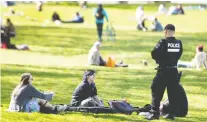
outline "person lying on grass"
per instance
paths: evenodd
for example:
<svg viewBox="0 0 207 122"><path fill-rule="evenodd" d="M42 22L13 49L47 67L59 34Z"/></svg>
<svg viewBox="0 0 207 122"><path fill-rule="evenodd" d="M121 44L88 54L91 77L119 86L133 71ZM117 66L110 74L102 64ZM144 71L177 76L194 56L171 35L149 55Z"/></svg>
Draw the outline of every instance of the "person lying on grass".
<svg viewBox="0 0 207 122"><path fill-rule="evenodd" d="M21 81L12 92L11 99L8 112L9 111L12 112L36 112L47 113L51 113L55 114L63 111L66 110L67 105L53 105L48 102L49 101L51 101L54 95L54 93L53 92L49 92L43 93L39 91L32 85L33 79L32 75L29 73L23 73L21 77Z"/></svg>
<svg viewBox="0 0 207 122"><path fill-rule="evenodd" d="M119 63L117 65L112 57L109 57L108 61L104 61L102 57L103 56L101 56L99 51L101 46L101 42L99 40L97 43L96 41L90 50L88 56L88 64L91 65L101 66L116 67L128 67L128 66L127 64L123 64L123 61L122 61Z"/></svg>
<svg viewBox="0 0 207 122"><path fill-rule="evenodd" d="M88 70L86 71L85 71L83 76L83 80L77 87L74 92L72 96L71 103L72 106L90 107L104 107L103 103L102 102L99 98L97 94L97 91L96 86L94 81L95 79L95 71L93 70Z"/></svg>
<svg viewBox="0 0 207 122"><path fill-rule="evenodd" d="M190 62L179 61L178 63L178 67L189 68L194 68L194 67L198 70L200 70L200 67L204 66L205 69L207 69L207 60L206 62L207 57L206 53L204 51L204 46L202 45L198 45L200 46L197 46L196 50L196 54L193 60Z"/></svg>

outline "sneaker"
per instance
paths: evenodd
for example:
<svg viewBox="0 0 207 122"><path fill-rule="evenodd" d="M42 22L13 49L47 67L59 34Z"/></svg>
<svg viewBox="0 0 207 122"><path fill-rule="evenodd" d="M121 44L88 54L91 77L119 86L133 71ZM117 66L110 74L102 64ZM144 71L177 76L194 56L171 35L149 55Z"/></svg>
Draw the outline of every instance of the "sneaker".
<svg viewBox="0 0 207 122"><path fill-rule="evenodd" d="M146 116L144 117L149 116L152 115L148 112L140 112L139 115L142 116Z"/></svg>
<svg viewBox="0 0 207 122"><path fill-rule="evenodd" d="M145 117L145 119L150 120L155 120L155 119L159 120L159 114L150 114L150 115Z"/></svg>
<svg viewBox="0 0 207 122"><path fill-rule="evenodd" d="M168 115L164 116L164 118L174 120L175 118L176 117L172 114L166 114Z"/></svg>

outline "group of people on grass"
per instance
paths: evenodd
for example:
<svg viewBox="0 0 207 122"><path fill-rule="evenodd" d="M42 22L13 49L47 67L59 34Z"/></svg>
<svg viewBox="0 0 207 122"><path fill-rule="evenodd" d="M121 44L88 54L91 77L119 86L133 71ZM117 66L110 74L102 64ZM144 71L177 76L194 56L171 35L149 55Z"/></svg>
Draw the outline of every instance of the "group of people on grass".
<svg viewBox="0 0 207 122"><path fill-rule="evenodd" d="M161 23L159 22L157 18L153 16L154 17L146 17L144 14L144 8L143 6L139 6L136 11L136 20L138 24L137 27L138 30L147 31L147 30L156 31L163 31L163 27ZM146 20L148 20L152 21L152 23L151 28L147 28L145 24Z"/></svg>
<svg viewBox="0 0 207 122"><path fill-rule="evenodd" d="M9 111L22 112L36 112L56 114L63 112L71 111L72 107L104 107L103 101L98 97L98 93L97 88L95 82L95 70L88 70L84 72L84 73L82 82L77 86L72 95L71 102L68 104L58 104L54 105L48 102L53 100L55 94L51 91L47 92L40 92L32 85L33 81L33 76L29 73L24 73L22 74L20 82L12 92L11 99L9 107ZM96 21L98 34L99 36L99 41L95 43L90 50L88 56L88 64L93 65L99 66L120 67L128 67L128 65L123 63L123 61L116 63L114 57L109 57L108 61L104 61L100 53L102 34L103 21L104 15L108 19L106 13L100 4L99 7L95 12ZM175 98L181 100L176 102L178 103L174 103L174 115L183 117L187 115L188 108L188 104L186 95L184 90L179 83L177 87L180 91L176 93L178 94ZM198 70L202 64L207 70L206 55L207 54L203 51L205 47L201 45L196 48L196 53L195 57L191 63L187 63L179 62L177 66L170 67L170 68L185 67L193 67L194 64ZM162 104L158 103L155 104L159 104L160 108L156 108L159 113L155 113L159 116L162 114L166 114L170 113L170 107L169 99ZM159 119L159 117L151 118L153 114L149 114L149 120L155 119ZM172 36L166 38L172 40L170 39L175 39L174 34L174 30ZM166 29L165 34L172 32ZM142 109L147 109L148 106L146 106ZM161 45L157 45L155 48L159 47ZM149 108L154 108L150 105ZM12 35L13 33L6 33ZM177 81L175 77L173 78ZM158 92L159 90L155 91ZM145 110L150 111L151 110ZM161 79L156 79L159 80Z"/></svg>
<svg viewBox="0 0 207 122"><path fill-rule="evenodd" d="M32 84L33 82L33 78L31 74L29 73L24 73L22 74L20 82L13 91L11 97L11 99L9 107L9 111L16 112L31 112L52 113L54 114L65 111L70 111L70 107L78 106L87 107L104 107L103 101L98 97L97 89L94 80L95 82L95 71L93 70L88 70L84 72L84 73L82 82L78 85L73 94L71 100L70 104L66 105L53 105L49 103L53 98L55 94L51 91L43 92L38 91Z"/></svg>
<svg viewBox="0 0 207 122"><path fill-rule="evenodd" d="M97 28L98 40L102 41L103 26L104 24L104 19L105 17L108 23L109 19L108 21L108 15L104 8L103 7L101 3L100 5L99 3L98 8L94 9L94 13L93 13L94 15ZM84 17L79 14L81 13L77 12L76 11L75 17L71 20L65 21L61 19L59 14L55 11L52 15L52 21L56 23L56 24L63 23L84 23Z"/></svg>
<svg viewBox="0 0 207 122"><path fill-rule="evenodd" d="M52 15L52 21L56 23L61 23L59 22L64 23L83 23L84 22L84 18L81 16L79 12L76 12L75 17L71 20L69 20L65 21L61 19L59 14L55 11Z"/></svg>
<svg viewBox="0 0 207 122"><path fill-rule="evenodd" d="M160 4L160 5L158 9L158 13L154 16L149 17L145 16L144 12L144 8L143 6L139 6L136 10L136 20L138 24L137 27L138 30L147 31L147 30L156 31L163 31L163 27L161 23L159 22L157 17L155 16L159 16L161 14L166 14L167 12L167 10L163 4ZM181 4L179 4L178 7L172 6L169 8L168 15L175 15L182 14L180 15L184 14L184 10ZM147 28L145 24L145 23L147 20L152 21L152 24L150 28Z"/></svg>
<svg viewBox="0 0 207 122"><path fill-rule="evenodd" d="M15 87L11 95L11 98L8 111L13 112L27 112L29 113L34 112L38 112L48 114L57 114L62 112L66 112L73 111L75 106L76 107L93 107L104 108L104 103L98 96L98 91L95 82L95 78L96 72L93 70L86 70L83 75L83 79L81 83L76 87L73 93L69 104L52 104L50 103L55 95L55 93L51 91L42 92L36 89L33 85L33 76L29 73L23 73L21 77L20 83ZM185 93L185 92L181 85L178 90L180 94L179 93L179 98L180 102L178 104L176 114L177 112L177 116L183 117L187 115L188 107L187 99ZM169 102L170 101L166 100L160 105L161 114L167 114L169 111ZM139 115L147 114L150 108L150 105L146 105L142 108L139 109L140 113ZM109 113L114 113L114 111L110 109Z"/></svg>
<svg viewBox="0 0 207 122"><path fill-rule="evenodd" d="M165 5L166 4L160 4L158 8L158 14L162 14L173 15L184 15L185 14L182 4L177 5L177 7L173 5L172 6L171 5L167 11L167 9Z"/></svg>

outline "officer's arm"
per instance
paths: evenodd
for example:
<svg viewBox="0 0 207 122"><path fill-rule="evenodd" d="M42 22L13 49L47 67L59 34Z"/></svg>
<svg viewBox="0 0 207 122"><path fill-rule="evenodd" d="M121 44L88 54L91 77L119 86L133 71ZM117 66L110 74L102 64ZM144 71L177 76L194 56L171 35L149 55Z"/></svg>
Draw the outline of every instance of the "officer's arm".
<svg viewBox="0 0 207 122"><path fill-rule="evenodd" d="M180 54L178 59L180 59L181 56L183 52L183 49L182 42L180 42Z"/></svg>
<svg viewBox="0 0 207 122"><path fill-rule="evenodd" d="M152 50L151 55L154 60L159 61L160 59L162 48L162 46L163 40L160 40L156 45L154 49Z"/></svg>

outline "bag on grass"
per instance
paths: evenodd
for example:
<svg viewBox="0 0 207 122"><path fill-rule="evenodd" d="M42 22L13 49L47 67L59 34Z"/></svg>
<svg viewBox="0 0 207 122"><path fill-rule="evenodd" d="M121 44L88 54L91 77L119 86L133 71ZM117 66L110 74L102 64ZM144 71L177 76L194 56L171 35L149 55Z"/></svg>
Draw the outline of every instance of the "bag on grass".
<svg viewBox="0 0 207 122"><path fill-rule="evenodd" d="M108 102L108 103L111 108L118 113L123 113L124 114L131 115L135 110L130 104L125 101L113 100L111 101Z"/></svg>

